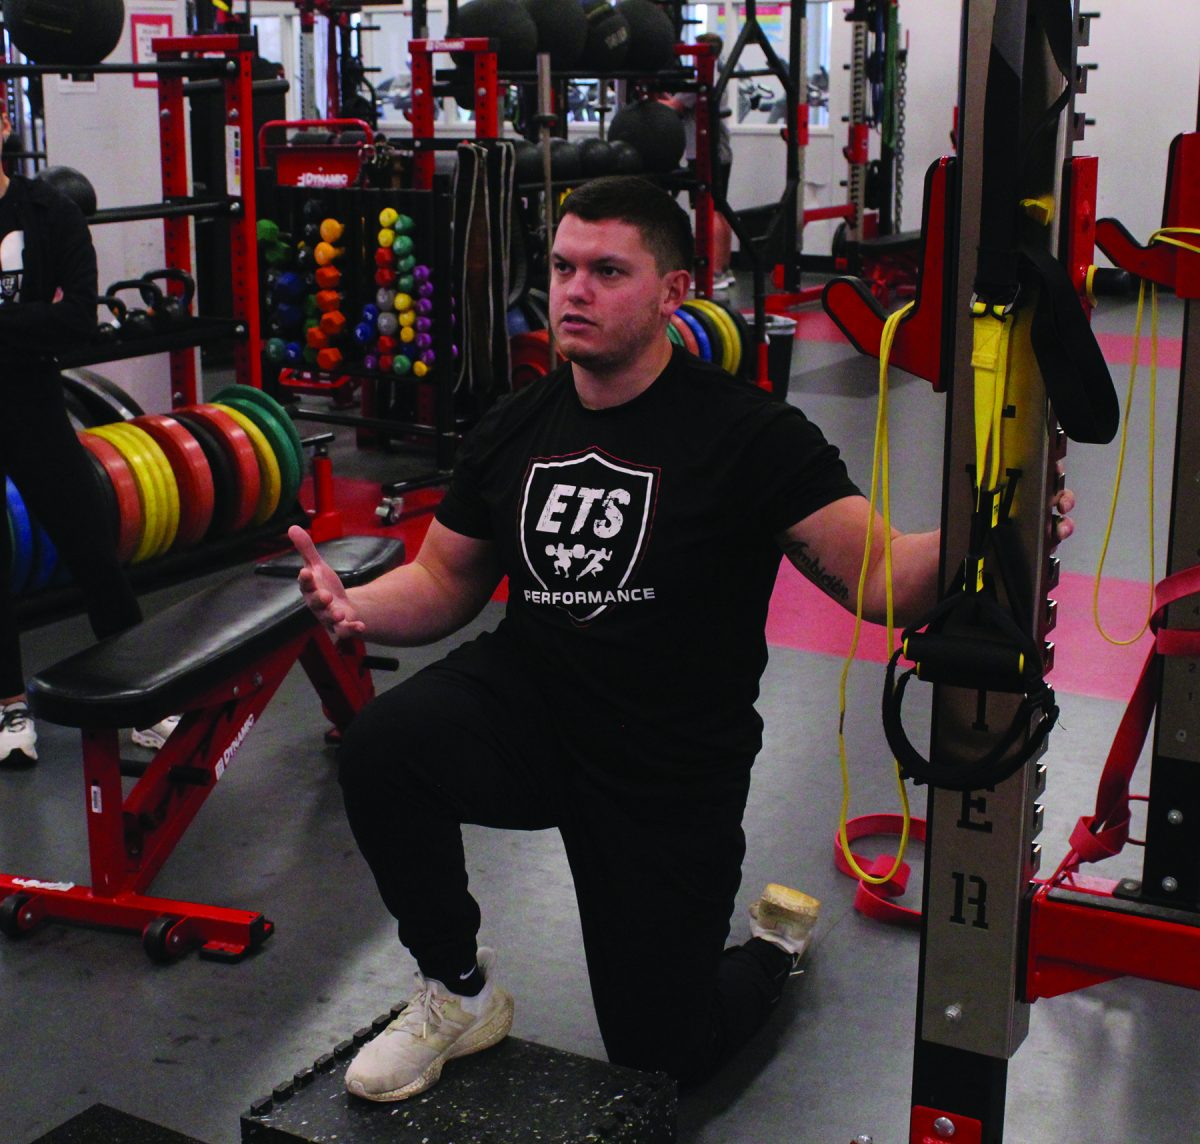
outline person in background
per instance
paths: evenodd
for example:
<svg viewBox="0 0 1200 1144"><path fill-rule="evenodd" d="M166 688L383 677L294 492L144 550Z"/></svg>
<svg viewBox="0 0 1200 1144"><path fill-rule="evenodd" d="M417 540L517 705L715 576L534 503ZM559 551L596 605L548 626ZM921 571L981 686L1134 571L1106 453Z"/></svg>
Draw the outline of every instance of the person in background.
<svg viewBox="0 0 1200 1144"><path fill-rule="evenodd" d="M84 216L77 204L44 181L0 171L0 408L0 483L10 477L29 511L47 533L83 595L94 632L99 638L125 629L141 620L140 608L118 559L110 521L88 458L69 420L55 353L88 340L96 325L97 259ZM12 555L9 528L0 526L0 766L30 766L37 758L37 734L26 703L24 675L11 581ZM136 743L159 747L175 723L165 723L133 733ZM5 135L12 130L6 115L2 124Z"/></svg>
<svg viewBox="0 0 1200 1144"><path fill-rule="evenodd" d="M719 109L713 109L710 120L713 135L712 150L712 191L715 197L727 200L733 155L727 121L729 114L727 88ZM731 268L731 253L732 237L730 225L720 210L715 210L713 218L713 290L728 290L736 281ZM694 172L696 163L696 129L695 110L697 92L679 92L664 101L681 116L685 131L685 158ZM720 69L719 56L723 49L723 40L716 33L703 33L696 37L696 42L713 44L718 56L717 73Z"/></svg>

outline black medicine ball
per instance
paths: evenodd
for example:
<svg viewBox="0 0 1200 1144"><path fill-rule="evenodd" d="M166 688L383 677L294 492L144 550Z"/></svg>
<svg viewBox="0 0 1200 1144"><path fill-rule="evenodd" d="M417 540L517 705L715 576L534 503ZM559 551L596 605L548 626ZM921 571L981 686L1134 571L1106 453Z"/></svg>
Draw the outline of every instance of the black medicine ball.
<svg viewBox="0 0 1200 1144"><path fill-rule="evenodd" d="M472 0L458 8L447 34L452 38L487 37L497 41L497 66L503 70L530 70L535 66L538 43L538 29L532 17L520 0ZM470 53L452 53L458 68L471 74L473 61Z"/></svg>
<svg viewBox="0 0 1200 1144"><path fill-rule="evenodd" d="M670 16L652 0L620 0L618 11L626 17L630 31L630 44L624 65L627 70L644 71L656 71L669 66L675 62L674 45L676 41L674 29Z"/></svg>
<svg viewBox="0 0 1200 1144"><path fill-rule="evenodd" d="M586 18L577 0L524 0L525 7L537 27L537 51L549 53L553 69L570 69L578 63L584 50L588 30Z"/></svg>
<svg viewBox="0 0 1200 1144"><path fill-rule="evenodd" d="M517 184L541 183L544 175L541 148L527 139L514 139L515 159L514 177Z"/></svg>
<svg viewBox="0 0 1200 1144"><path fill-rule="evenodd" d="M641 172L643 168L641 156L634 146L624 139L615 139L609 138L610 152L613 158L613 167L614 173L627 174L635 174Z"/></svg>
<svg viewBox="0 0 1200 1144"><path fill-rule="evenodd" d="M609 131L609 139L614 142L622 140L632 145L640 156L644 170L659 173L674 171L679 166L686 147L686 139L683 124L678 114L663 102L651 99L626 105L613 118Z"/></svg>
<svg viewBox="0 0 1200 1144"><path fill-rule="evenodd" d="M599 176L616 173L616 158L608 141L604 139L588 137L578 143L582 173L588 177Z"/></svg>
<svg viewBox="0 0 1200 1144"><path fill-rule="evenodd" d="M550 140L551 154L551 170L552 178L557 181L578 180L583 174L580 154L576 143L562 138L554 138Z"/></svg>
<svg viewBox="0 0 1200 1144"><path fill-rule="evenodd" d="M625 16L605 0L582 0L582 10L585 16L587 32L584 49L580 61L584 66L601 71L621 70L628 53L630 42L630 28Z"/></svg>
<svg viewBox="0 0 1200 1144"><path fill-rule="evenodd" d="M119 43L125 24L124 0L3 0L2 10L5 29L17 49L36 64L94 64L102 62Z"/></svg>

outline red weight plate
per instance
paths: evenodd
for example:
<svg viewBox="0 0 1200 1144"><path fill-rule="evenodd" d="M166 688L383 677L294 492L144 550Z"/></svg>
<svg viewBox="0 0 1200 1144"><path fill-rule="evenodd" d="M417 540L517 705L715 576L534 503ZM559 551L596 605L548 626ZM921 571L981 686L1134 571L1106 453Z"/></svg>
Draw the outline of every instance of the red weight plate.
<svg viewBox="0 0 1200 1144"><path fill-rule="evenodd" d="M175 418L180 425L195 438L203 452L209 468L214 488L214 506L212 520L208 535L214 538L227 536L233 529L234 516L240 496L238 485L237 471L224 440L218 432L199 420L186 420L176 412Z"/></svg>
<svg viewBox="0 0 1200 1144"><path fill-rule="evenodd" d="M233 531L240 530L250 523L257 509L261 488L261 479L256 451L249 437L229 414L211 404L201 404L175 410L173 416L185 423L195 420L215 430L225 445L237 471L237 489L239 497L232 526Z"/></svg>
<svg viewBox="0 0 1200 1144"><path fill-rule="evenodd" d="M681 336L684 346L694 356L700 357L699 347L694 334L687 322L678 315L673 313L670 319L671 324Z"/></svg>
<svg viewBox="0 0 1200 1144"><path fill-rule="evenodd" d="M203 539L212 521L214 505L214 481L202 448L192 434L178 421L171 416L154 414L137 417L130 423L143 429L161 448L171 467L179 491L180 517L175 543L180 546L191 546Z"/></svg>
<svg viewBox="0 0 1200 1144"><path fill-rule="evenodd" d="M116 495L120 512L120 526L116 541L118 557L123 564L130 563L139 543L144 525L141 503L134 477L124 456L111 442L88 432L76 434L85 448L102 463Z"/></svg>

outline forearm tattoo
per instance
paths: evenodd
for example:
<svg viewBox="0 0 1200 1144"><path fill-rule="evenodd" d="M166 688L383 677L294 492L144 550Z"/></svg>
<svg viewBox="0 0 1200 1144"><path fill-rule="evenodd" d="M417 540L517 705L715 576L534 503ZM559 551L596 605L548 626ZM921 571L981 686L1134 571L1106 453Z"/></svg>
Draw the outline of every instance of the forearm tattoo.
<svg viewBox="0 0 1200 1144"><path fill-rule="evenodd" d="M784 553L810 580L835 600L846 603L850 598L850 590L842 578L824 568L815 554L806 542L798 540L788 540L783 547Z"/></svg>

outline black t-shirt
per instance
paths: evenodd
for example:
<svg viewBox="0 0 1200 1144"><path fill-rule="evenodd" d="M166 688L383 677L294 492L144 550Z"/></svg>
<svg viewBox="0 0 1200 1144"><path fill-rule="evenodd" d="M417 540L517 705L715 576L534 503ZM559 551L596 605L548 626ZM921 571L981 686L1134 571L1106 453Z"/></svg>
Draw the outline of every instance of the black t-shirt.
<svg viewBox="0 0 1200 1144"><path fill-rule="evenodd" d="M753 708L767 655L763 626L781 555L774 535L834 500L857 493L836 450L798 409L770 401L762 391L676 349L668 367L645 392L624 405L599 411L582 407L565 366L491 410L465 441L438 520L456 532L492 541L509 582L509 603L499 631L517 642L545 683L552 706L592 764L633 780L744 772L760 746L761 722Z"/></svg>
<svg viewBox="0 0 1200 1144"><path fill-rule="evenodd" d="M0 198L0 306L12 305L19 301L24 265L24 238L19 217L18 202L21 187L14 181L4 196Z"/></svg>

